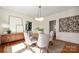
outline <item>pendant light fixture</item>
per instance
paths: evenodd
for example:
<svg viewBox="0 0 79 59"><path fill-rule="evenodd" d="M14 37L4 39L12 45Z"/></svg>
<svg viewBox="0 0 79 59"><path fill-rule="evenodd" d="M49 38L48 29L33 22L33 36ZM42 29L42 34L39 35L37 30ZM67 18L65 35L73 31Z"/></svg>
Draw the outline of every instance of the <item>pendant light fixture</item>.
<svg viewBox="0 0 79 59"><path fill-rule="evenodd" d="M43 21L44 19L45 18L41 16L41 6L38 6L38 17L35 18L35 20L39 21Z"/></svg>

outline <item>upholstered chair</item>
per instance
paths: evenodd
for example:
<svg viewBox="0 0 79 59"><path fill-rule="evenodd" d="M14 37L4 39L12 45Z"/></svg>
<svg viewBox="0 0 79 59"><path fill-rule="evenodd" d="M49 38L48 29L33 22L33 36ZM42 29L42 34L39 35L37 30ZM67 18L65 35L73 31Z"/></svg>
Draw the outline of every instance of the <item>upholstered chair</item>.
<svg viewBox="0 0 79 59"><path fill-rule="evenodd" d="M38 41L37 44L40 49L40 52L46 53L48 49L49 37L49 35L44 33L39 33Z"/></svg>

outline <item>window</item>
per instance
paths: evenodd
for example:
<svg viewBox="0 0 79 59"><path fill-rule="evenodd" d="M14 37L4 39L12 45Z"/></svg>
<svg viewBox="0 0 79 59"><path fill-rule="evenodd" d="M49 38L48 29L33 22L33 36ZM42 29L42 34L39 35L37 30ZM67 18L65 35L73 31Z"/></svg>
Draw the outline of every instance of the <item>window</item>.
<svg viewBox="0 0 79 59"><path fill-rule="evenodd" d="M23 22L22 18L14 16L9 16L10 22L9 20L10 24L10 29L12 33L19 32L23 32Z"/></svg>

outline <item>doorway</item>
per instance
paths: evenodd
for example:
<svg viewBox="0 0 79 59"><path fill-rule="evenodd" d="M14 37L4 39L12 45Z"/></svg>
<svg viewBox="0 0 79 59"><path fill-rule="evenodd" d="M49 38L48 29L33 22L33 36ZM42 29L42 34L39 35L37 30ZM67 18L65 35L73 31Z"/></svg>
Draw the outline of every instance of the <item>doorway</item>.
<svg viewBox="0 0 79 59"><path fill-rule="evenodd" d="M26 26L25 24L26 31L32 31L32 22L28 21L26 21Z"/></svg>
<svg viewBox="0 0 79 59"><path fill-rule="evenodd" d="M51 20L53 21L49 21L49 32L52 31L54 31L54 37L56 37L56 20Z"/></svg>

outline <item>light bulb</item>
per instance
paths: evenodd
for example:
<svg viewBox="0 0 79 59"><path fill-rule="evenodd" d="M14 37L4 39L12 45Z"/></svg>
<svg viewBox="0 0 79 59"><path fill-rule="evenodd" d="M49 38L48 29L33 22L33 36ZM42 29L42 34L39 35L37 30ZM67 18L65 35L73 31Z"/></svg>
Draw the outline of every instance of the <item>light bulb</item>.
<svg viewBox="0 0 79 59"><path fill-rule="evenodd" d="M35 20L39 21L43 21L45 19L42 17L38 18L35 18Z"/></svg>

